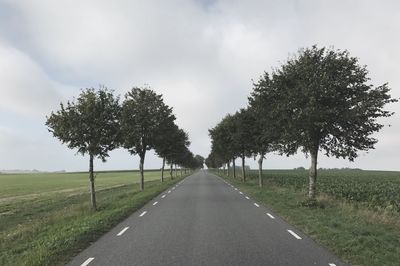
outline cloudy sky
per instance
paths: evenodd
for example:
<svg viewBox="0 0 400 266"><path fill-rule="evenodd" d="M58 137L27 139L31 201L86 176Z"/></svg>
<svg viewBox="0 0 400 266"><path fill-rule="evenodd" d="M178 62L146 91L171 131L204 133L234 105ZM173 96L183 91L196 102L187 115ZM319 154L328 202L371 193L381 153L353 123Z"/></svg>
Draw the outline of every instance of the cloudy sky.
<svg viewBox="0 0 400 266"><path fill-rule="evenodd" d="M0 0L0 169L88 170L88 159L65 147L48 132L44 125L46 115L58 108L59 104L77 95L81 88L96 87L103 84L123 95L132 87L147 84L163 95L166 103L174 108L178 125L188 131L191 139L191 150L206 157L211 149L207 130L214 126L228 113L232 113L247 104L247 97L252 89L252 80L257 80L262 73L276 67L301 47L308 47L314 44L348 50L369 68L372 83L376 86L388 81L394 97L400 98L400 5L398 1L320 1L246 1L234 0L104 1ZM380 140L375 149L363 154L353 163L321 156L318 167L358 167L366 169L400 170L398 152L400 148L400 103L387 107L399 114L380 122L392 127L386 127L375 136ZM112 151L107 163L95 162L96 169L138 169L138 159L129 155L125 150ZM290 168L310 165L304 155L299 154L288 158L270 154L266 163L266 168ZM159 168L161 161L155 156L149 155L146 162L146 168ZM256 165L252 159L247 159L250 166Z"/></svg>

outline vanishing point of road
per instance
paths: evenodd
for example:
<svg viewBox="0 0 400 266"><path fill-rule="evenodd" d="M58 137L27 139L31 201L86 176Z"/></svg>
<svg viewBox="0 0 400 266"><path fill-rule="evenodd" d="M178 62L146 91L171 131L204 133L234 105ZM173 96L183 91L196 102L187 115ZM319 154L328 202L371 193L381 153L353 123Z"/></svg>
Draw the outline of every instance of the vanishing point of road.
<svg viewBox="0 0 400 266"><path fill-rule="evenodd" d="M222 179L202 170L186 178L157 197L111 230L73 259L68 265L86 266L105 265L254 265L312 265L337 266L346 264L328 251L279 217L267 208L256 202L238 189Z"/></svg>

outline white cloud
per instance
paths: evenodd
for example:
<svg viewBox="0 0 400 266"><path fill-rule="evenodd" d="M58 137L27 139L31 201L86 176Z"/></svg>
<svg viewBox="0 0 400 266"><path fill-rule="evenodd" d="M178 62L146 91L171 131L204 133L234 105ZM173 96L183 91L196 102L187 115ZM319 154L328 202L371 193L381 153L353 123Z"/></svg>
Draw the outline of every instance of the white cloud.
<svg viewBox="0 0 400 266"><path fill-rule="evenodd" d="M77 95L79 88L92 87L103 84L123 94L133 86L148 84L164 96L165 101L174 108L180 126L186 129L190 134L193 152L206 156L209 151L208 129L214 126L225 115L245 106L252 87L252 79L257 79L262 73L276 67L299 48L317 43L342 49L349 49L352 55L360 58L360 63L368 65L373 83L377 85L388 81L395 97L400 97L400 78L397 73L397 66L400 58L398 33L400 29L399 4L395 1L306 1L237 1L227 0L211 1L179 0L163 1L149 0L127 1L38 1L23 0L0 2L0 7L6 4L10 13L5 16L0 11L0 22L9 22L0 27L0 73L1 91L0 110L8 112L22 114L33 119L42 118L57 107L60 101ZM378 134L381 141L373 151L357 160L354 167L376 164L378 168L397 167L389 154L393 146L399 147L394 137L400 133L400 122L397 115L389 120L393 127ZM57 161L86 170L86 161L82 161L82 165L75 164L76 160L68 150L47 134L42 136L40 143L52 161ZM122 162L129 164L132 159L122 151L115 151L107 164L99 167L112 168L123 168ZM294 167L303 164L304 158L300 155L292 158L274 157L270 165ZM321 158L320 163L339 165L347 162ZM151 155L147 161L151 168L160 162ZM28 130L15 129L22 139L26 138ZM389 106L393 111L400 112L400 104Z"/></svg>
<svg viewBox="0 0 400 266"><path fill-rule="evenodd" d="M0 44L0 69L1 83L0 90L1 96L0 105L0 109L26 115L32 117L39 117L49 113L55 102L59 102L62 98L56 89L59 85L52 81L28 56L13 48Z"/></svg>

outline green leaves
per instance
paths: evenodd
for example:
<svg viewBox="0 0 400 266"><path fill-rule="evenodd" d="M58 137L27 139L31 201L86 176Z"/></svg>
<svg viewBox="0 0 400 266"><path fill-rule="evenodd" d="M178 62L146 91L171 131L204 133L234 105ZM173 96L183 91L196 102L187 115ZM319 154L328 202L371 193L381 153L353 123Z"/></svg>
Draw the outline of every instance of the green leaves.
<svg viewBox="0 0 400 266"><path fill-rule="evenodd" d="M194 155L188 150L189 142L188 134L174 123L175 117L172 112L172 109L163 102L162 95L159 95L149 88L134 88L125 95L125 100L122 105L121 120L121 124L122 144L124 148L128 149L131 154L138 154L143 160L147 150L154 149L160 157L166 158L169 163L175 163L183 166L187 166L194 161Z"/></svg>
<svg viewBox="0 0 400 266"><path fill-rule="evenodd" d="M59 110L48 117L46 124L51 133L72 149L78 149L79 154L90 154L90 164L89 168L91 185L91 191L93 208L96 209L93 172L93 158L97 157L105 161L109 151L121 146L127 149L132 154L140 156L141 189L144 190L144 165L146 150L156 149L157 153L169 162L183 166L197 167L196 161L193 154L187 149L190 143L186 132L178 128L174 123L175 117L172 113L172 109L164 103L162 97L149 88L134 88L126 94L122 106L119 105L119 97L114 97L113 93L102 86L98 91L91 89L83 90L75 102L68 102L66 106L61 103Z"/></svg>
<svg viewBox="0 0 400 266"><path fill-rule="evenodd" d="M156 147L155 146L156 138L160 133L166 121L174 122L175 118L172 113L172 109L165 105L161 95L157 95L155 92L148 88L134 88L125 95L125 100L122 105L121 120L122 145L129 150L131 154L145 154L146 151Z"/></svg>
<svg viewBox="0 0 400 266"><path fill-rule="evenodd" d="M294 147L301 147L304 151L308 152L316 148L324 150L326 155L345 158L352 160L357 157L357 150L367 150L373 148L377 140L371 137L372 133L379 131L383 126L376 121L380 117L387 117L393 114L382 109L385 104L397 101L388 95L389 89L386 84L375 88L369 84L368 72L365 66L359 66L357 58L351 57L347 51L332 50L314 47L300 50L298 55L289 60L272 74L272 80L267 86L263 85L268 82L260 81L258 89L262 94L279 100L272 104L273 109L280 111L276 117L282 126L283 134L283 141L286 145L286 152L291 153ZM264 102L269 100L264 98Z"/></svg>
<svg viewBox="0 0 400 266"><path fill-rule="evenodd" d="M375 87L369 83L368 71L365 66L359 65L357 58L351 57L348 51L314 47L302 49L294 56L270 74L266 73L254 85L253 91L249 99L249 109L241 110L232 116L228 115L215 127L209 131L212 142L212 149L206 163L212 167L218 167L234 158L239 156L238 151L247 156L258 154L262 156L267 152L278 151L283 154L290 155L295 153L300 149L305 153L311 155L312 163L310 170L310 198L314 197L315 191L317 155L321 149L328 156L346 158L352 161L358 156L358 152L373 149L377 139L371 136L383 127L379 122L379 118L392 116L392 112L383 109L386 104L399 101L389 95L390 90L387 84Z"/></svg>
<svg viewBox="0 0 400 266"><path fill-rule="evenodd" d="M112 92L102 86L98 91L92 88L83 90L76 100L71 102L67 102L67 105L60 104L60 110L54 112L47 118L46 125L51 133L63 143L72 149L76 148L80 154L90 154L105 161L108 156L108 152L114 149L118 146L119 136L119 116L120 112L119 103L119 98L114 96Z"/></svg>

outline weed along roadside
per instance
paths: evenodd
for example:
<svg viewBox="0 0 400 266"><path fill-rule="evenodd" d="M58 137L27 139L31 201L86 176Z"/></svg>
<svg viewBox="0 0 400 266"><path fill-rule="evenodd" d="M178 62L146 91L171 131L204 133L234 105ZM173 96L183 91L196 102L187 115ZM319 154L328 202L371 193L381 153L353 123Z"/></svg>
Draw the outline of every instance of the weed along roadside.
<svg viewBox="0 0 400 266"><path fill-rule="evenodd" d="M248 177L244 184L239 177L235 179L224 174L214 171L215 174L225 179L251 198L269 208L278 215L326 247L338 256L352 265L397 265L400 260L400 213L377 207L372 208L364 203L360 204L343 199L336 198L327 194L320 192L317 197L318 206L310 207L304 206L304 198L307 189L296 189L292 184L275 182L273 178L264 177L264 186L259 188L257 178ZM291 170L272 170L282 174ZM358 179L354 177L348 176L350 182ZM365 179L372 173L365 171Z"/></svg>
<svg viewBox="0 0 400 266"><path fill-rule="evenodd" d="M141 191L138 183L132 183L107 189L100 190L96 193L98 206L98 211L93 211L90 207L91 203L87 197L87 192L78 194L74 193L68 195L64 193L50 193L34 199L21 200L0 205L0 209L2 222L0 226L0 248L1 252L0 259L0 265L61 265L67 262L74 255L83 249L125 218L143 206L152 199L190 174L190 173L173 179L167 178L162 182L158 180L146 181L146 189Z"/></svg>

